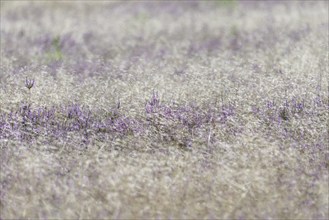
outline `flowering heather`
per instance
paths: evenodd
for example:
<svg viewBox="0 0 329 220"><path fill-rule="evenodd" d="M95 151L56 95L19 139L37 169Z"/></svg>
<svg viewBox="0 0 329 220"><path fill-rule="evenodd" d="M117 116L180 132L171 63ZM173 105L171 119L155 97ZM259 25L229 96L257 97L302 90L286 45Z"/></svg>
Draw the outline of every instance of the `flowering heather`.
<svg viewBox="0 0 329 220"><path fill-rule="evenodd" d="M30 90L34 85L34 80L32 79L26 79L25 82L25 87L29 89Z"/></svg>
<svg viewBox="0 0 329 220"><path fill-rule="evenodd" d="M328 1L225 1L201 1L185 2L165 1L153 2L149 1L79 2L73 1L1 2L0 118L0 219L23 219L27 218L52 219L241 219L329 219L329 145L329 58Z"/></svg>

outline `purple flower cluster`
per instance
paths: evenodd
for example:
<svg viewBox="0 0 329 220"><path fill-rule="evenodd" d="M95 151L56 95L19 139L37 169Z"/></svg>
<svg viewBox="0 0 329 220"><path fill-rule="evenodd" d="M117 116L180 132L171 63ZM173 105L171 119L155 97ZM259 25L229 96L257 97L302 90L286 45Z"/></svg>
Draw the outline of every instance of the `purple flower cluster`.
<svg viewBox="0 0 329 220"><path fill-rule="evenodd" d="M264 107L254 106L252 106L252 113L260 119L264 120L269 123L280 123L283 121L288 121L293 117L297 118L303 116L301 115L309 113L309 109L305 109L305 100L291 99L293 100L287 100L283 103L279 103L272 100L268 101L265 102Z"/></svg>
<svg viewBox="0 0 329 220"><path fill-rule="evenodd" d="M128 117L123 117L117 112L112 113L100 121L88 108L75 104L64 107L53 107L49 108L45 107L32 108L31 105L24 104L16 110L1 115L0 120L0 139L7 139L14 138L22 140L28 140L42 136L47 137L45 136L60 138L66 138L70 132L79 133L88 139L89 136L104 132L115 134L125 134L133 130L131 126L135 122Z"/></svg>
<svg viewBox="0 0 329 220"><path fill-rule="evenodd" d="M29 89L30 90L34 85L34 81L35 83L34 79L27 79L26 77L25 83L25 87Z"/></svg>
<svg viewBox="0 0 329 220"><path fill-rule="evenodd" d="M21 140L31 140L39 137L64 138L69 138L71 134L80 135L82 140L88 140L92 138L105 141L112 137L123 137L129 135L147 136L158 137L162 140L178 141L183 140L191 140L196 137L204 139L203 134L211 129L216 129L220 131L222 140L236 136L244 131L243 116L238 113L237 107L233 104L224 104L219 107L210 106L206 107L193 104L178 105L177 103L166 103L161 101L158 93L154 91L149 100L146 101L145 108L145 115L136 116L133 118L123 114L120 110L120 103L114 108L107 111L105 115L87 108L78 104L74 104L49 108L45 107L32 108L31 105L23 104L17 109L10 112L2 114L0 118L0 139L4 139L15 138ZM281 133L284 138L290 137L296 139L305 134L306 131L299 130L290 125L292 120L297 120L301 121L310 120L316 116L315 111L312 106L318 107L306 102L306 100L297 98L281 103L273 101L267 101L262 105L256 106L252 106L252 114L259 119L260 125L270 135L273 131Z"/></svg>
<svg viewBox="0 0 329 220"><path fill-rule="evenodd" d="M166 104L161 101L157 93L153 93L152 97L147 101L145 106L146 120L144 127L149 129L153 135L155 134L162 140L167 140L181 143L183 139L184 146L190 146L193 139L208 140L208 136L206 137L203 135L211 129L219 129L223 135L219 138L223 141L229 140L227 139L235 136L239 133L241 133L242 129L238 127L237 121L239 116L236 113L236 107L232 104L227 104L220 107L205 107L192 103L183 105L179 105L176 103Z"/></svg>
<svg viewBox="0 0 329 220"><path fill-rule="evenodd" d="M281 137L286 140L291 139L295 142L302 141L306 137L312 135L319 132L316 127L316 124L322 120L321 117L325 117L323 110L327 108L327 105L322 101L319 102L318 98L313 99L294 98L281 102L272 100L266 101L260 106L252 106L251 111L254 116L258 118L260 124L268 135L277 137ZM301 126L295 126L298 124L303 124L305 127L306 123L308 129L305 129Z"/></svg>

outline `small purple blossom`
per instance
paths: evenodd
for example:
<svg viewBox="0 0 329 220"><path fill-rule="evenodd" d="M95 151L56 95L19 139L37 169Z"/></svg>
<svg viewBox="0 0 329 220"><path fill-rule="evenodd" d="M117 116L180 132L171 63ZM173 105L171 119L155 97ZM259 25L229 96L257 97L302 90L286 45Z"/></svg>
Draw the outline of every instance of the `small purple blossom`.
<svg viewBox="0 0 329 220"><path fill-rule="evenodd" d="M154 113L159 106L160 108L160 100L158 94L158 92L153 92L152 96L150 100L146 102L145 109L145 110L147 114Z"/></svg>
<svg viewBox="0 0 329 220"><path fill-rule="evenodd" d="M34 79L30 79L26 78L25 83L25 87L29 89L29 90L33 87L35 82Z"/></svg>

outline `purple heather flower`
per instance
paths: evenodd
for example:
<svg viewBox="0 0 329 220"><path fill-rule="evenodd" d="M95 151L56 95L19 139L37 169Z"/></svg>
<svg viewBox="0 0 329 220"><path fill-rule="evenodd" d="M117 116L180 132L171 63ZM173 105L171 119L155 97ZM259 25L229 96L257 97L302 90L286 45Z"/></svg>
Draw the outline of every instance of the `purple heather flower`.
<svg viewBox="0 0 329 220"><path fill-rule="evenodd" d="M26 78L25 83L25 87L29 89L30 90L34 85L34 81L35 83L34 79L30 79Z"/></svg>
<svg viewBox="0 0 329 220"><path fill-rule="evenodd" d="M275 105L274 101L268 101L266 105L268 109L270 109L274 107Z"/></svg>
<svg viewBox="0 0 329 220"><path fill-rule="evenodd" d="M153 94L149 102L148 100L145 106L145 110L147 114L156 112L154 110L159 107L160 103L160 98L159 100L158 94L157 92L153 92Z"/></svg>
<svg viewBox="0 0 329 220"><path fill-rule="evenodd" d="M304 103L296 103L295 107L299 112L303 110L304 106Z"/></svg>
<svg viewBox="0 0 329 220"><path fill-rule="evenodd" d="M149 103L151 106L155 106L159 104L160 102L158 95L158 93L157 92L153 92L152 98L151 99Z"/></svg>

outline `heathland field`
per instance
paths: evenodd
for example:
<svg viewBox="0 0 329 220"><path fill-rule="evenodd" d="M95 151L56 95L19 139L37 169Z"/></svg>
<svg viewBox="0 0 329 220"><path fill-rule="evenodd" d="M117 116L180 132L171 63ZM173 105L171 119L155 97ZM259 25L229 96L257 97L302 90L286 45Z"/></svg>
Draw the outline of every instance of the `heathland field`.
<svg viewBox="0 0 329 220"><path fill-rule="evenodd" d="M329 147L329 76L328 1L226 1L125 1L1 1L0 40L1 51L0 82L0 219L36 218L45 219L253 219L329 219L329 213Z"/></svg>

